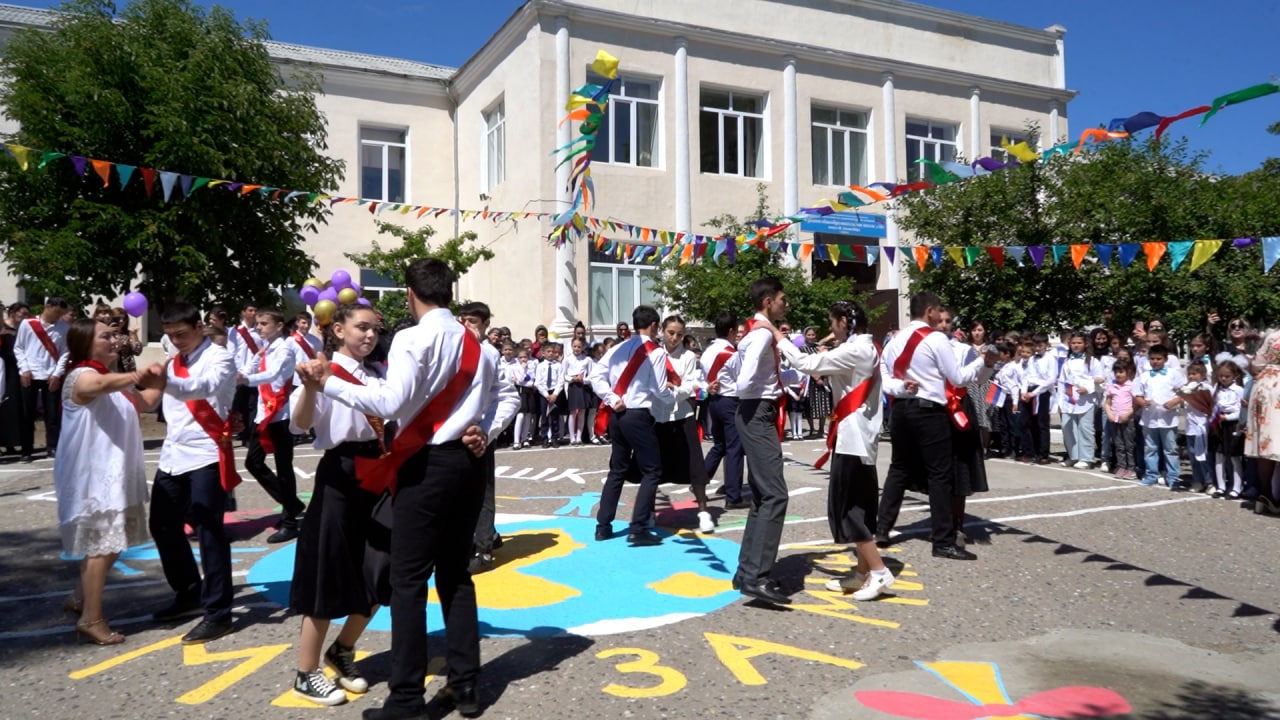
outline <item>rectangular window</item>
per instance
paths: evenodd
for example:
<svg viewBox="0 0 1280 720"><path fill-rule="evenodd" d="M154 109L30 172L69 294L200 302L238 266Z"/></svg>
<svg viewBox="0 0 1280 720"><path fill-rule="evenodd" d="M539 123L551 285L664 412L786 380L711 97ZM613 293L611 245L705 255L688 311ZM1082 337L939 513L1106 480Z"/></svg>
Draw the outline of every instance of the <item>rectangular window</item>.
<svg viewBox="0 0 1280 720"><path fill-rule="evenodd" d="M954 161L956 156L956 127L931 122L908 119L906 123L906 145L907 173L910 182L918 182L924 177L923 170L918 160L922 158L937 162Z"/></svg>
<svg viewBox="0 0 1280 720"><path fill-rule="evenodd" d="M1020 133L1008 132L1003 132L993 129L990 138L990 157L1001 162L1008 162L1015 159L1007 151L1002 148L1002 141L1007 139L1008 142L1015 145L1021 142L1025 142L1028 139Z"/></svg>
<svg viewBox="0 0 1280 720"><path fill-rule="evenodd" d="M700 129L701 172L705 173L759 178L763 177L764 159L764 97L727 91L704 89L701 94Z"/></svg>
<svg viewBox="0 0 1280 720"><path fill-rule="evenodd" d="M645 304L660 308L662 304L650 284L656 276L656 269L650 266L629 265L609 254L592 249L590 253L589 284L589 320L592 326L614 326L619 322L631 322L631 315L636 305Z"/></svg>
<svg viewBox="0 0 1280 720"><path fill-rule="evenodd" d="M627 77L616 82L610 94L608 110L603 116L592 161L643 167L657 167L659 163L660 133L660 81ZM608 80L589 72L586 79L590 83L602 85Z"/></svg>
<svg viewBox="0 0 1280 720"><path fill-rule="evenodd" d="M407 131L403 130L368 127L360 127L361 156L361 179L360 198L367 200L402 203L406 200Z"/></svg>
<svg viewBox="0 0 1280 720"><path fill-rule="evenodd" d="M500 102L484 114L485 132L485 180L483 184L485 192L490 191L505 180L505 120L504 103Z"/></svg>
<svg viewBox="0 0 1280 720"><path fill-rule="evenodd" d="M866 113L814 106L811 111L813 181L814 185L829 185L846 186L852 184L865 185L867 181L867 167L868 117Z"/></svg>

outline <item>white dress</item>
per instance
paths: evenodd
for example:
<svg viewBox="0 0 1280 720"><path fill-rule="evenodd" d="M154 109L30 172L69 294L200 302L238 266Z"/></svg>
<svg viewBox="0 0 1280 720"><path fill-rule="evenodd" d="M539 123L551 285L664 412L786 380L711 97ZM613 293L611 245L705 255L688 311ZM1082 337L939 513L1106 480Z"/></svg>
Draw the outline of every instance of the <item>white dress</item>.
<svg viewBox="0 0 1280 720"><path fill-rule="evenodd" d="M139 416L134 404L121 392L107 393L82 406L72 401L72 389L81 372L96 372L89 368L77 368L68 374L62 388L63 413L60 440L54 466L54 481L63 549L73 556L97 556L121 552L128 547L148 540L145 503L148 497Z"/></svg>

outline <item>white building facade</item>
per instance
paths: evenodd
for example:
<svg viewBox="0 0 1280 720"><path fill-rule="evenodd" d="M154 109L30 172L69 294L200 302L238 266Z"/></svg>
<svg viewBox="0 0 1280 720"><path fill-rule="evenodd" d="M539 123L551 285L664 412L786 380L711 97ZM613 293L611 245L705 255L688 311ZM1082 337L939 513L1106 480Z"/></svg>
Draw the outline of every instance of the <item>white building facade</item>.
<svg viewBox="0 0 1280 720"><path fill-rule="evenodd" d="M598 0L589 5L562 0L528 0L460 69L272 42L270 51L280 64L303 64L322 74L330 152L348 165L336 194L396 204L501 211L554 212L568 206L564 167L557 173L551 151L572 139L570 125L557 127L568 92L591 80L588 67L600 48L621 59L620 76L593 161L596 201L591 216L679 232L713 234L704 221L726 212L743 217L753 211L761 183L773 210L786 214L835 196L848 185L913 179L918 158L948 160L989 155L1003 137L1024 139L1028 122L1040 126L1045 146L1067 135L1064 30L1056 25L1042 31L895 0ZM537 323L565 332L579 319L604 336L640 302L661 304L646 285L654 266L620 262L580 243L555 250L545 241L551 225L544 219L505 221L383 212L376 217L412 227L433 223L441 239L471 229L497 256L474 267L460 282L460 297L486 301L517 338L529 336ZM340 205L306 246L323 276L349 264L342 253L366 251L377 234L367 206ZM813 272L847 276L858 290L879 290L879 302L895 303L900 274L885 262L872 267L845 261ZM54 15L46 11L0 5L0 27L47 26ZM0 300L15 297L15 278L0 278ZM885 245L904 243L890 217ZM822 237L823 242L878 242L874 239ZM378 288L379 278L363 273L365 288Z"/></svg>

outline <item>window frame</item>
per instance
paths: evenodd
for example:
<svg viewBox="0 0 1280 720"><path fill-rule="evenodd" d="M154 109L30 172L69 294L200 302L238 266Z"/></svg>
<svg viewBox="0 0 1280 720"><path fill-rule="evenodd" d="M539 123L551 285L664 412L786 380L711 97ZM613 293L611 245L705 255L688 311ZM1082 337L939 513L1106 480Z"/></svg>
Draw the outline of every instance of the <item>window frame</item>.
<svg viewBox="0 0 1280 720"><path fill-rule="evenodd" d="M957 124L934 120L908 117L904 125L904 155L907 159L907 173L909 182L917 182L925 177L919 163L910 161L912 142L920 144L920 151L917 155L918 158L927 158L936 162L953 161L958 157L961 149L959 143L959 128ZM908 128L911 125L922 125L926 127L926 136L912 134ZM935 129L945 130L949 134L949 139L930 137ZM951 147L951 157L944 159L940 150L944 147ZM931 145L940 149L931 155L925 149Z"/></svg>
<svg viewBox="0 0 1280 720"><path fill-rule="evenodd" d="M828 182L824 183L817 178L817 166L813 164L811 168L813 179L812 184L819 186L846 187L851 184L865 185L869 179L871 142L870 137L871 114L869 110L842 107L817 103L810 103L810 139L812 143L814 129L825 129L827 137L827 168ZM833 150L833 136L837 133L843 135L845 182L835 182ZM854 133L861 134L863 141L861 168L855 173L851 163L851 140ZM836 124L822 122L814 119L816 109L836 112ZM862 121L861 127L853 125L840 125L841 117L846 114L860 116ZM814 149L811 147L810 158L813 163Z"/></svg>
<svg viewBox="0 0 1280 720"><path fill-rule="evenodd" d="M505 126L506 118L504 97L499 97L498 100L481 113L482 143L483 150L481 164L481 181L482 193L488 194L506 180L505 167L506 146L505 141ZM491 124L493 115L500 115L497 124ZM497 143L496 153L498 157L495 165L495 138Z"/></svg>
<svg viewBox="0 0 1280 720"><path fill-rule="evenodd" d="M618 322L631 322L631 310L644 302L643 286L646 276L657 277L658 268L642 263L635 263L627 261L619 261L611 257L608 261L592 259L599 251L591 249L588 255L588 301L587 316L591 327L616 327ZM605 323L596 323L594 315L594 292L591 286L592 270L605 267L610 270L611 307L612 321ZM634 290L634 301L625 314L619 315L619 272L632 273L635 279ZM664 308L658 307L661 314Z"/></svg>
<svg viewBox="0 0 1280 720"><path fill-rule="evenodd" d="M768 92L757 93L720 88L713 86L702 86L699 90L699 155L702 156L702 146L706 141L701 132L701 118L704 113L714 113L717 117L717 134L716 139L718 162L718 171L712 172L702 169L700 161L699 166L701 174L748 178L762 180L767 178L768 155L769 145L767 136ZM751 175L746 173L745 168L747 155L744 140L745 118L758 119L760 123L759 140L760 145L759 160L756 169L757 174ZM724 148L725 140L725 117L737 118L737 162L738 172L726 172ZM758 113L733 109L735 95L759 99L761 109ZM726 93L729 99L729 108L707 107L704 96L708 91Z"/></svg>
<svg viewBox="0 0 1280 720"><path fill-rule="evenodd" d="M359 148L360 175L358 193L359 199L373 202L406 204L410 203L410 133L408 127L370 123L359 123L358 128L357 140ZM382 174L381 185L383 196L379 198L365 197L364 178L364 151L367 146L381 148L381 168ZM403 148L403 161L401 171L401 200L390 199L389 150L393 147ZM401 133L402 143L379 140L366 139L365 130L387 131Z"/></svg>
<svg viewBox="0 0 1280 720"><path fill-rule="evenodd" d="M1009 162L1016 159L1006 150L999 146L1001 138L1007 138L1011 144L1015 145L1020 142L1027 142L1028 138L1021 134L1025 131L1011 132L1000 131L994 127L990 129L989 137L990 147L990 157L1001 162Z"/></svg>
<svg viewBox="0 0 1280 720"><path fill-rule="evenodd" d="M608 150L608 159L603 159L599 153L593 156L593 162L619 166L658 170L663 169L664 125L663 120L664 106L663 102L665 81L664 77L630 76L619 79L609 95L608 106L603 124L607 124L608 135L601 138ZM631 162L617 161L614 141L617 124L612 120L619 115L619 105L627 105L629 115ZM649 150L651 161L649 165L640 164L639 160L642 149L639 144L638 104L654 107L652 146ZM653 98L638 97L625 94L628 83L648 85L653 88ZM587 83L602 84L608 79L597 75L588 70L586 77Z"/></svg>

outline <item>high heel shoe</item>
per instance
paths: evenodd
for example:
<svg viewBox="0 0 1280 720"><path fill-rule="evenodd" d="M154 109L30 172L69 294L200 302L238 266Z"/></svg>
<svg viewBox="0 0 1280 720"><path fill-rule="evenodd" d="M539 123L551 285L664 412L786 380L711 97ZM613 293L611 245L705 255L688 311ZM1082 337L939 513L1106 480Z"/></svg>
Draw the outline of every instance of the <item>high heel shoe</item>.
<svg viewBox="0 0 1280 720"><path fill-rule="evenodd" d="M86 635L89 641L100 646L108 646L123 643L126 637L121 634L111 630L104 619L101 618L95 621L87 623L81 621L77 622L75 627L77 643L81 643ZM99 634L91 629L100 625L106 630L105 634Z"/></svg>

